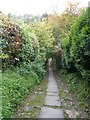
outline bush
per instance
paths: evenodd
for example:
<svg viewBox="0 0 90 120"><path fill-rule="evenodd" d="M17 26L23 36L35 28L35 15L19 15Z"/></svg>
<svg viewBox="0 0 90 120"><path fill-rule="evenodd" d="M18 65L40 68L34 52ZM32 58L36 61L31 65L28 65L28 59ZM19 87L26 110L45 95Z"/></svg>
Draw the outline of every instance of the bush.
<svg viewBox="0 0 90 120"><path fill-rule="evenodd" d="M3 96L2 101L2 116L5 118L10 118L10 117L12 114L21 103L21 102L29 92L39 81L40 80L36 74L37 73L32 72L26 73L28 74L23 74L23 75L18 71L20 71L19 68L18 69L8 70L5 71L2 75L2 80L3 78L2 85L2 92Z"/></svg>
<svg viewBox="0 0 90 120"><path fill-rule="evenodd" d="M90 80L90 59L89 61L90 55L90 24L89 19L90 21L90 17L88 14L89 7L87 10L83 11L83 13L77 20L73 25L70 31L68 36L62 41L63 55L63 65L67 68L71 70L73 70L77 69L86 80Z"/></svg>
<svg viewBox="0 0 90 120"><path fill-rule="evenodd" d="M1 40L0 45L2 49L2 55L1 53L0 58L2 58L3 65L4 69L7 65L7 64L11 64L15 65L15 64L17 60L16 57L17 59L17 55L22 45L22 37L20 31L20 27L15 23L10 20L7 16L0 12L0 20L1 34Z"/></svg>
<svg viewBox="0 0 90 120"><path fill-rule="evenodd" d="M42 78L44 77L46 72L45 69L44 63L39 61L35 61L32 65L33 72L34 70L35 72L39 77L40 79L44 79Z"/></svg>
<svg viewBox="0 0 90 120"><path fill-rule="evenodd" d="M35 84L39 84L43 78L45 74L45 62L49 57L53 50L53 38L51 34L51 31L47 30L46 29L44 25L43 29L40 25L33 27L30 23L26 24L22 21L14 21L7 16L0 12L0 33L1 31L0 38L1 40L0 45L2 48L1 50L0 48L1 55L0 53L0 58L2 58L3 66L2 64L3 70L3 80L2 87L3 97L2 102L3 100L2 107L2 116L5 118L9 118L13 115L12 114L20 104L20 103L33 87Z"/></svg>

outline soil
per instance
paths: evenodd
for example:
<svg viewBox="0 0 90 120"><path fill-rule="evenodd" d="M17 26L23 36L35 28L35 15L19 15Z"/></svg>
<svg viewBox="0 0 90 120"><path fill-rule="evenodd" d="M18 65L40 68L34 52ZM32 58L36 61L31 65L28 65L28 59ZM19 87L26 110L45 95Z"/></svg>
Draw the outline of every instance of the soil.
<svg viewBox="0 0 90 120"><path fill-rule="evenodd" d="M88 113L86 113L82 108L81 109L79 105L80 101L78 101L74 94L70 92L68 87L65 81L63 81L60 77L59 73L56 68L55 66L51 66L53 67L53 71L55 78L56 79L59 90L59 96L61 100L63 111L64 109L64 117L67 118L88 118Z"/></svg>

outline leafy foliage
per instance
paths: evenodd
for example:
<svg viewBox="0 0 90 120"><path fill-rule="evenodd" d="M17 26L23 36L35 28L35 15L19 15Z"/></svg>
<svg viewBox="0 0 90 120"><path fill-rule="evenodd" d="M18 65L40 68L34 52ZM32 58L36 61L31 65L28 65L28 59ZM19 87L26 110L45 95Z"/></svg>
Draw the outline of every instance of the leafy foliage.
<svg viewBox="0 0 90 120"><path fill-rule="evenodd" d="M80 102L79 101L79 105L82 109L83 108L84 111L89 112L89 105L88 107L89 101L88 102L89 98L89 94L88 94L90 90L88 83L88 81L85 81L79 74L75 72L76 73L71 73L64 69L63 69L61 70L60 71L60 76L62 80L64 80L69 88L69 89L77 98Z"/></svg>
<svg viewBox="0 0 90 120"><path fill-rule="evenodd" d="M2 63L3 71L3 82L2 86L3 92L2 90L3 95L3 99L2 108L3 109L2 113L2 117L11 117L12 114L20 104L20 102L31 89L35 84L39 84L43 78L46 72L45 67L45 63L50 56L53 51L54 53L53 46L53 38L50 30L46 31L46 25L42 26L43 23L42 22L37 24L36 26L32 24L27 24L25 23L21 20L15 21L14 20L0 12L0 28L1 34L0 38L1 38L0 46L2 47L0 56L2 59L3 65Z"/></svg>
<svg viewBox="0 0 90 120"><path fill-rule="evenodd" d="M0 12L0 44L0 59L2 59L3 75L3 85L2 83L3 91L3 117L10 117L14 111L18 106L19 106L20 102L34 85L40 83L44 76L46 71L45 69L45 65L48 59L48 58L52 57L55 63L56 62L57 62L57 66L60 66L58 64L61 60L60 58L60 61L57 59L57 50L54 46L59 44L62 48L62 57L62 65L69 70L77 70L85 79L89 81L90 79L90 23L89 8L85 11L83 11L83 14L77 19L80 13L80 11L77 6L79 4L69 4L69 6L63 14L59 15L55 14L51 15L43 14L41 21L39 17L36 21L38 22L29 22L30 20L27 15L25 21L18 19L19 20L14 20L11 15L6 16L6 15ZM70 87L73 86L73 81L72 79L70 86ZM84 97L82 93L80 93L80 97ZM75 89L73 87L72 90ZM75 85L77 82L76 80Z"/></svg>
<svg viewBox="0 0 90 120"><path fill-rule="evenodd" d="M84 78L89 80L90 78L90 24L89 19L90 21L90 16L88 15L88 11L89 7L87 10L83 11L83 13L77 20L73 25L70 31L68 36L62 41L63 55L63 60L64 66L68 67L67 68L72 70L77 69L81 74Z"/></svg>
<svg viewBox="0 0 90 120"><path fill-rule="evenodd" d="M36 73L32 72L26 73L28 74L24 73L26 74L23 73L23 75L21 74L19 69L21 68L16 69L16 68L14 69L9 70L5 70L5 72L4 72L2 77L3 81L2 86L2 91L3 95L2 102L2 116L8 118L9 118L19 105L24 98L31 90L34 86L36 84L39 82L39 79Z"/></svg>
<svg viewBox="0 0 90 120"><path fill-rule="evenodd" d="M61 14L59 16L57 13L53 13L55 14L49 16L48 23L48 24L51 28L52 29L52 33L55 39L55 44L60 43L62 39L66 37L71 28L71 26L75 21L78 17L80 13L80 8L78 8L78 3L72 4L73 3L68 3L66 10Z"/></svg>
<svg viewBox="0 0 90 120"><path fill-rule="evenodd" d="M2 57L3 67L6 67L5 63L8 64L8 63L13 64L15 64L17 59L17 55L22 45L22 37L20 33L20 27L16 24L15 24L8 19L8 17L1 13L0 14L0 21L1 21L0 23L2 31L1 34L1 41L0 45L2 49L2 53L0 57L1 59Z"/></svg>

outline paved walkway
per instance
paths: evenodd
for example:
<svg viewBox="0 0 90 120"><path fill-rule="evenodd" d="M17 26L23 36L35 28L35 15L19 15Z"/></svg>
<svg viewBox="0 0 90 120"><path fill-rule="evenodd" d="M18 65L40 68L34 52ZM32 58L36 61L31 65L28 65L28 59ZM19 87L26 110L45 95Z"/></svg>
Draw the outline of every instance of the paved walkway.
<svg viewBox="0 0 90 120"><path fill-rule="evenodd" d="M48 84L46 97L45 98L44 107L41 108L41 112L40 113L39 118L64 118L63 111L60 107L61 106L61 102L58 94L58 89L57 84L55 80L55 78L53 74L52 69L50 66L50 62L49 64L49 79Z"/></svg>

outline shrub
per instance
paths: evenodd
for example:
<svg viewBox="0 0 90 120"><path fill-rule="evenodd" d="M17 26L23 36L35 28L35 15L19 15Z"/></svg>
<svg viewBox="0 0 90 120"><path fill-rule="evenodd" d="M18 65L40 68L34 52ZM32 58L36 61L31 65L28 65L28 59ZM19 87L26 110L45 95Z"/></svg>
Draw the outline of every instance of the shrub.
<svg viewBox="0 0 90 120"><path fill-rule="evenodd" d="M66 65L66 68L73 70L77 69L85 79L89 80L90 78L90 59L89 61L90 55L90 21L89 23L90 19L90 15L89 17L88 12L89 7L87 10L83 11L83 13L76 21L73 25L70 31L68 36L62 41L63 55L63 63L65 67Z"/></svg>
<svg viewBox="0 0 90 120"><path fill-rule="evenodd" d="M6 118L10 118L10 117L12 114L21 103L21 102L24 98L35 85L36 84L38 83L39 79L37 75L35 74L37 73L31 72L28 73L30 74L26 73L28 74L24 74L22 75L19 71L21 70L18 70L21 68L17 68L19 69L8 70L5 71L2 76L3 81L2 82L2 92L3 96L2 101L2 117Z"/></svg>

